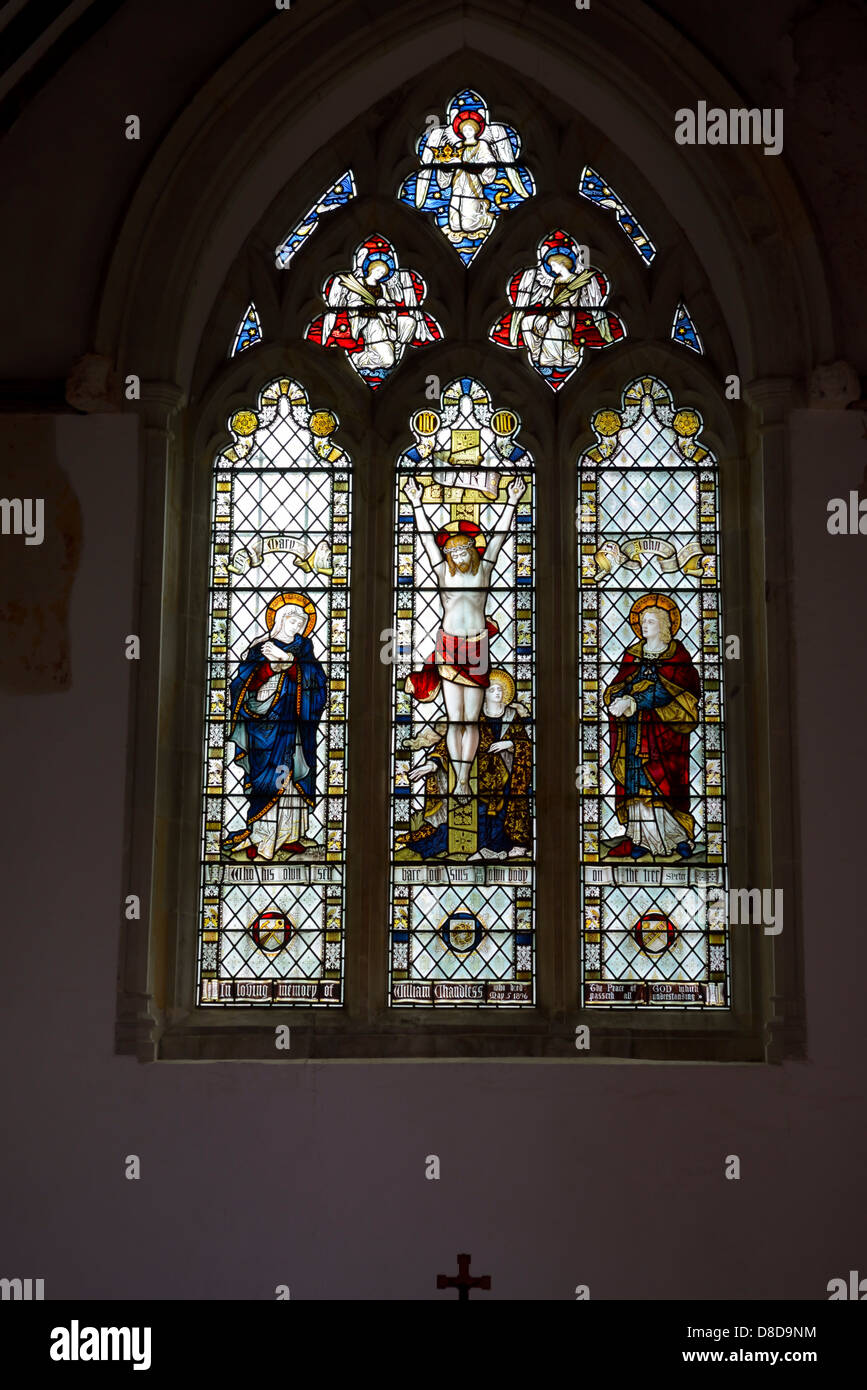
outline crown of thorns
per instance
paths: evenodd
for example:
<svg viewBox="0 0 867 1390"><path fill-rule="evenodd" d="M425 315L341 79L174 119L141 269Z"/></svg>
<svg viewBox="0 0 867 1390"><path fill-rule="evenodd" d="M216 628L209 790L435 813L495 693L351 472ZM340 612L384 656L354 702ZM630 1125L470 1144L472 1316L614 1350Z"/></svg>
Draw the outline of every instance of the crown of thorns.
<svg viewBox="0 0 867 1390"><path fill-rule="evenodd" d="M466 521L452 522L436 533L436 543L442 549L448 549L460 546L474 546L480 553L484 551L486 544L480 528L474 523Z"/></svg>

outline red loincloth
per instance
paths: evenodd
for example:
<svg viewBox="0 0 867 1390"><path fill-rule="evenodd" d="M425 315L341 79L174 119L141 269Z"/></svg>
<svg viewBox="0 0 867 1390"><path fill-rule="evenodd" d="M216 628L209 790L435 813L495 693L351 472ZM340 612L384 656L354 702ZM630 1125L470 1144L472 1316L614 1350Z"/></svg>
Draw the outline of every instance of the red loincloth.
<svg viewBox="0 0 867 1390"><path fill-rule="evenodd" d="M475 638L456 637L439 629L435 651L426 661L421 671L413 672L406 679L405 690L421 702L427 702L435 696L443 679L451 680L458 684L487 688L490 683L488 653L489 639L497 635L499 628L493 620L487 619L486 634Z"/></svg>

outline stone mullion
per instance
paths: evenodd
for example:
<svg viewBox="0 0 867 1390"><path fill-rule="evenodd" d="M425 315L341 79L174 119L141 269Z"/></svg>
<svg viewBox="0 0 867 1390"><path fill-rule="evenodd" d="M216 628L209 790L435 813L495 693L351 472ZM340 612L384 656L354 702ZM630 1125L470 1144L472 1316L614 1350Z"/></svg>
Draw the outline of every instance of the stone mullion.
<svg viewBox="0 0 867 1390"><path fill-rule="evenodd" d="M532 714L535 747L536 877L536 1005L547 1018L562 1013L564 981L563 977L564 863L568 862L568 814L563 789L563 766L572 757L573 729L569 726L564 686L564 672L569 644L563 621L563 578L564 568L563 513L566 502L562 485L557 446L535 450L536 520L535 551L535 696ZM554 432L544 431L549 440Z"/></svg>
<svg viewBox="0 0 867 1390"><path fill-rule="evenodd" d="M575 1015L580 1005L578 943L580 896L577 868L580 842L579 801L576 785L576 768L580 757L578 717L578 580L579 550L576 517L579 484L576 463L578 451L575 441L568 432L558 427L556 449L556 495L560 533L559 581L558 585L559 611L558 625L560 658L556 689L560 699L560 714L555 730L559 752L555 774L558 802L560 911L557 921L559 941L557 1007L564 1012L568 1023Z"/></svg>
<svg viewBox="0 0 867 1390"><path fill-rule="evenodd" d="M369 428L354 458L349 720L349 774L347 840L346 999L349 1016L362 1027L385 1010L388 926L390 704L392 668L380 662L380 632L391 624L391 554L390 465L377 435Z"/></svg>

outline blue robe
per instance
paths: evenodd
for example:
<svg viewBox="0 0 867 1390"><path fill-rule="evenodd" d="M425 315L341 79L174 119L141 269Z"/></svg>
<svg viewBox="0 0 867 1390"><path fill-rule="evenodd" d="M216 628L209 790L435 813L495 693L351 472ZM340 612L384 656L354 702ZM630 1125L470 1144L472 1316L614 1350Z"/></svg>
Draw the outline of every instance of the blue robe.
<svg viewBox="0 0 867 1390"><path fill-rule="evenodd" d="M265 706L257 697L257 689L274 673L258 642L250 648L230 686L231 722L228 739L236 744L235 761L245 772L244 791L248 796L247 828L227 837L223 847L229 852L246 839L251 825L269 811L287 789L300 794L312 807L316 793L317 728L327 695L327 676L314 655L310 638L297 635L290 644L271 638L277 647L295 658L293 666L280 674L277 689ZM290 770L289 778L279 772L281 768Z"/></svg>

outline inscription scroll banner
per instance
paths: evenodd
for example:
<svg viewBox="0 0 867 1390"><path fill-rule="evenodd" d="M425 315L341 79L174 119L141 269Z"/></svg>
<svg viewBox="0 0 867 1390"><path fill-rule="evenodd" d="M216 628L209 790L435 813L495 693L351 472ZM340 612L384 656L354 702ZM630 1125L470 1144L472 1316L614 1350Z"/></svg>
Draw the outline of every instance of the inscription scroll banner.
<svg viewBox="0 0 867 1390"><path fill-rule="evenodd" d="M669 1003L684 1004L703 1004L708 1001L706 997L706 988L703 984L687 982L598 981L585 983L585 1004L639 1004L643 1003L660 1004Z"/></svg>
<svg viewBox="0 0 867 1390"><path fill-rule="evenodd" d="M513 1002L528 1003L532 1002L532 991L530 983L502 981L498 982L491 982L487 987L487 1001L502 1003Z"/></svg>
<svg viewBox="0 0 867 1390"><path fill-rule="evenodd" d="M426 884L459 885L472 884L525 885L531 882L531 869L507 865L445 865L441 866L431 865L410 866L398 865L395 871L396 883L420 885Z"/></svg>
<svg viewBox="0 0 867 1390"><path fill-rule="evenodd" d="M320 864L277 864L257 866L245 864L230 865L206 864L206 882L211 883L264 885L275 884L332 884L339 885L342 881L342 870L338 865Z"/></svg>
<svg viewBox="0 0 867 1390"><path fill-rule="evenodd" d="M647 996L647 985L643 982L616 982L600 981L585 983L585 1000L586 1004L607 1003L645 1003Z"/></svg>
<svg viewBox="0 0 867 1390"><path fill-rule="evenodd" d="M340 1002L340 986L338 981L313 980L309 981L241 980L225 980L207 979L202 982L202 1002L270 1002L307 1000L312 1003L328 1001Z"/></svg>
<svg viewBox="0 0 867 1390"><path fill-rule="evenodd" d="M457 982L434 981L430 982L399 982L394 985L394 1002L437 1002L477 1004L482 1003L532 1003L532 988L530 983L517 981Z"/></svg>
<svg viewBox="0 0 867 1390"><path fill-rule="evenodd" d="M622 568L636 575L649 560L660 574L669 574L679 569L686 575L698 575L702 573L705 553L699 540L693 540L678 549L673 543L653 536L645 536L628 540L621 545L613 541L606 542L594 555L598 573L593 577L599 582Z"/></svg>
<svg viewBox="0 0 867 1390"><path fill-rule="evenodd" d="M499 489L499 475L494 471L458 469L455 473L439 472L433 474L434 483L449 489L468 489L473 492L481 492L487 500L496 500Z"/></svg>
<svg viewBox="0 0 867 1390"><path fill-rule="evenodd" d="M673 982L655 982L650 984L650 1003L706 1003L706 993L704 985L697 983Z"/></svg>
<svg viewBox="0 0 867 1390"><path fill-rule="evenodd" d="M634 886L651 885L718 885L721 880L721 870L717 868L703 868L679 866L648 867L624 865L609 866L605 865L588 865L585 870L588 885L609 885L613 884Z"/></svg>
<svg viewBox="0 0 867 1390"><path fill-rule="evenodd" d="M294 557L296 566L303 571L332 575L330 543L324 539L315 544L303 537L281 535L255 537L248 545L238 549L227 566L228 572L240 575L247 574L250 570L261 567L267 554L289 554Z"/></svg>

